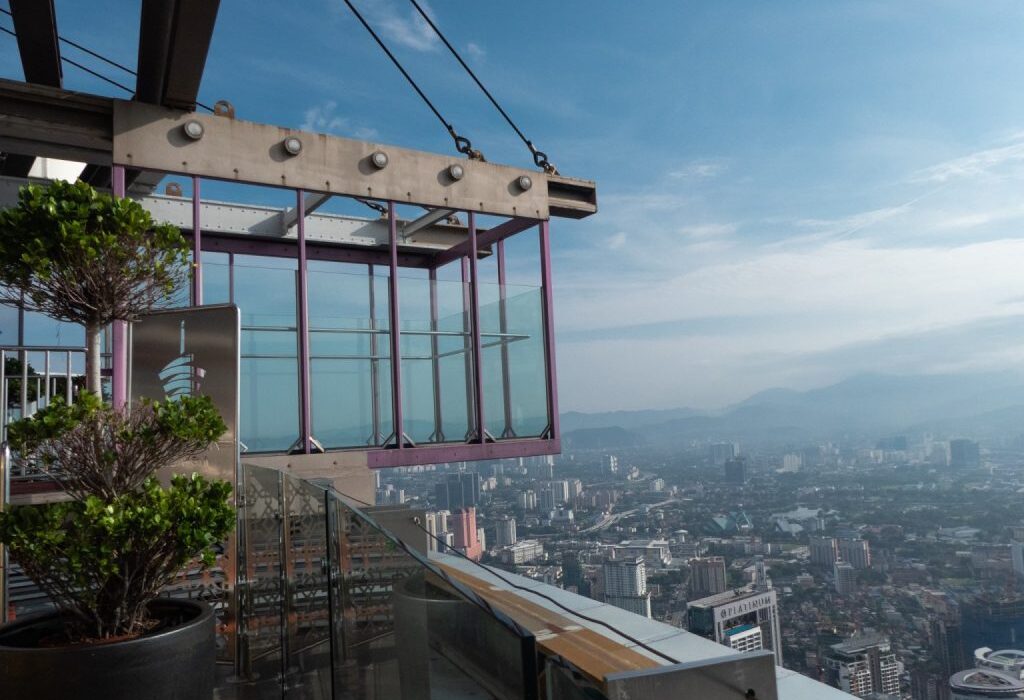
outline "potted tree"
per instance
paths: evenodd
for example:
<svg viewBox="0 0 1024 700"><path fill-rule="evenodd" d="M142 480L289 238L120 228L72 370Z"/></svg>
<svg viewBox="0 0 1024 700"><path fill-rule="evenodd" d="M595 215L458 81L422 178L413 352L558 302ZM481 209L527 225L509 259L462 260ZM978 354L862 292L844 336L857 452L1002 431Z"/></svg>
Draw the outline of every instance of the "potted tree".
<svg viewBox="0 0 1024 700"><path fill-rule="evenodd" d="M104 406L100 397L99 338L104 326L115 320L134 321L180 287L187 274L187 243L177 228L157 225L138 203L98 193L84 183L55 182L48 187L30 186L21 189L17 206L0 214L0 298L22 302L57 319L84 324L87 332L87 388L71 406L58 401L30 417L9 425L8 440L18 459L32 462L58 480L73 500L54 504L16 507L0 514L0 538L10 556L58 607L54 613L22 619L0 628L0 679L14 697L190 698L211 696L214 677L214 624L211 610L203 604L158 597L162 589L191 560L211 564L216 546L230 533L234 520L229 483L178 474L166 488L154 476L159 469L200 455L224 434L226 427L208 397L184 396L172 401L139 403L125 410Z"/></svg>

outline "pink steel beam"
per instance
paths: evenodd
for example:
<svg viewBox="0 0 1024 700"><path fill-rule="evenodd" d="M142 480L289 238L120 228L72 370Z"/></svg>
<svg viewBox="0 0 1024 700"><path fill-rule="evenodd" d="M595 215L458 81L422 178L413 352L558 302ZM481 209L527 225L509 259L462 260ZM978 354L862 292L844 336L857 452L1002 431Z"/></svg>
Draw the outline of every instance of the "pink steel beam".
<svg viewBox="0 0 1024 700"><path fill-rule="evenodd" d="M193 176L192 181L193 188L192 197L192 224L193 236L192 305L199 306L203 305L202 294L202 276L201 257L202 243L200 213L201 208L200 191L200 180L199 176Z"/></svg>
<svg viewBox="0 0 1024 700"><path fill-rule="evenodd" d="M206 231L202 238L202 250L206 252L222 252L232 254L266 256L296 259L297 255L297 247L294 241L286 240L254 239L249 240L244 237L224 235ZM325 261L354 263L387 266L391 255L388 250L354 250L320 243L313 241L306 241L307 259ZM420 268L428 268L430 259L421 255L399 254L399 265L403 267Z"/></svg>
<svg viewBox="0 0 1024 700"><path fill-rule="evenodd" d="M549 226L549 222L545 221L540 223L539 232L544 321L545 341L545 358L548 389L549 437L556 440L560 439L560 425L558 407L553 308L553 296Z"/></svg>
<svg viewBox="0 0 1024 700"><path fill-rule="evenodd" d="M477 257L478 252L475 213L468 212L468 230L469 242L468 260L470 279L470 305L474 377L476 437L477 441L482 443L486 441L486 430L483 399L482 347L481 338L479 300L479 279Z"/></svg>
<svg viewBox="0 0 1024 700"><path fill-rule="evenodd" d="M112 325L112 404L115 409L121 409L126 406L128 393L127 383L128 377L128 358L127 323L123 321L114 321ZM125 167L116 165L112 168L112 192L115 197L125 197Z"/></svg>
<svg viewBox="0 0 1024 700"><path fill-rule="evenodd" d="M508 220L499 225L480 233L475 241L467 240L435 255L432 260L431 265L436 268L464 257L468 255L472 243L479 251L499 241L521 232L538 223L536 219L521 218L517 217ZM471 218L475 215L470 211Z"/></svg>
<svg viewBox="0 0 1024 700"><path fill-rule="evenodd" d="M394 201L388 201L388 219L390 252L389 265L390 270L389 287L390 297L389 312L393 415L394 433L397 449L401 450L405 448L402 399L401 366L400 323L398 266L398 242L397 221Z"/></svg>
<svg viewBox="0 0 1024 700"><path fill-rule="evenodd" d="M308 289L305 226L305 192L299 188L296 192L298 255L298 271L297 275L299 303L298 334L299 366L299 386L300 396L302 452L308 455L311 451L311 439L312 435L311 414L310 361L308 302Z"/></svg>

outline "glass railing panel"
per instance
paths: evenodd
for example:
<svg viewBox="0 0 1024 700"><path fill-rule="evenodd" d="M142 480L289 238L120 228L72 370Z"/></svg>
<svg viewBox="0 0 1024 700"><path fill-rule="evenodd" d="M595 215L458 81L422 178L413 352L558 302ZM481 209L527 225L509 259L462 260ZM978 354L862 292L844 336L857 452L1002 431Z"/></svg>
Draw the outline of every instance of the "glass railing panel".
<svg viewBox="0 0 1024 700"><path fill-rule="evenodd" d="M361 700L365 698L522 698L535 697L538 676L532 662L536 654L533 636L507 619L496 617L486 605L447 579L446 575L370 520L373 510L361 511L330 495L327 502L331 533L329 552L332 577L332 604L334 627L334 696Z"/></svg>
<svg viewBox="0 0 1024 700"><path fill-rule="evenodd" d="M331 607L329 597L329 572L327 552L328 536L327 506L324 489L309 482L285 475L282 481L285 505L282 525L285 575L284 618L287 622L284 651L285 698L314 700L332 697L331 657Z"/></svg>

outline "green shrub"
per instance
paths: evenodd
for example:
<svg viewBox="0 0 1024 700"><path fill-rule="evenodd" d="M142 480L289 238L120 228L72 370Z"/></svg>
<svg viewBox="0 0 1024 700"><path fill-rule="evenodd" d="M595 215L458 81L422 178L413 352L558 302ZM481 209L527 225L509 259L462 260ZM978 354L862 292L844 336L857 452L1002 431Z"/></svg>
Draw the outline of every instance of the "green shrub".
<svg viewBox="0 0 1024 700"><path fill-rule="evenodd" d="M69 638L74 641L138 635L145 632L149 623L146 607L181 568L198 556L207 565L213 564L215 546L229 534L234 524L234 511L228 501L231 488L226 481L209 481L194 473L191 477L176 475L166 490L153 478L146 479L140 488L107 501L95 496L65 503L17 507L0 515L0 538L9 548L10 555L67 615Z"/></svg>

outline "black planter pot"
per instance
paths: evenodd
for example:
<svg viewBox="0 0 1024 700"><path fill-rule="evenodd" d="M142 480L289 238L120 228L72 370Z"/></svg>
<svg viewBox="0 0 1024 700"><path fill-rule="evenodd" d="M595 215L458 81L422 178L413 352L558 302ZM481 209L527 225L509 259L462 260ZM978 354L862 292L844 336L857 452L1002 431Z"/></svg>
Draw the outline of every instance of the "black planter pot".
<svg viewBox="0 0 1024 700"><path fill-rule="evenodd" d="M56 613L28 617L0 627L0 687L3 698L38 700L177 700L208 699L212 697L215 678L215 634L213 610L204 604L183 600L160 599L150 604L150 614L162 622L150 635L126 641L101 644L54 647L38 647L38 640L59 632L62 622Z"/></svg>

